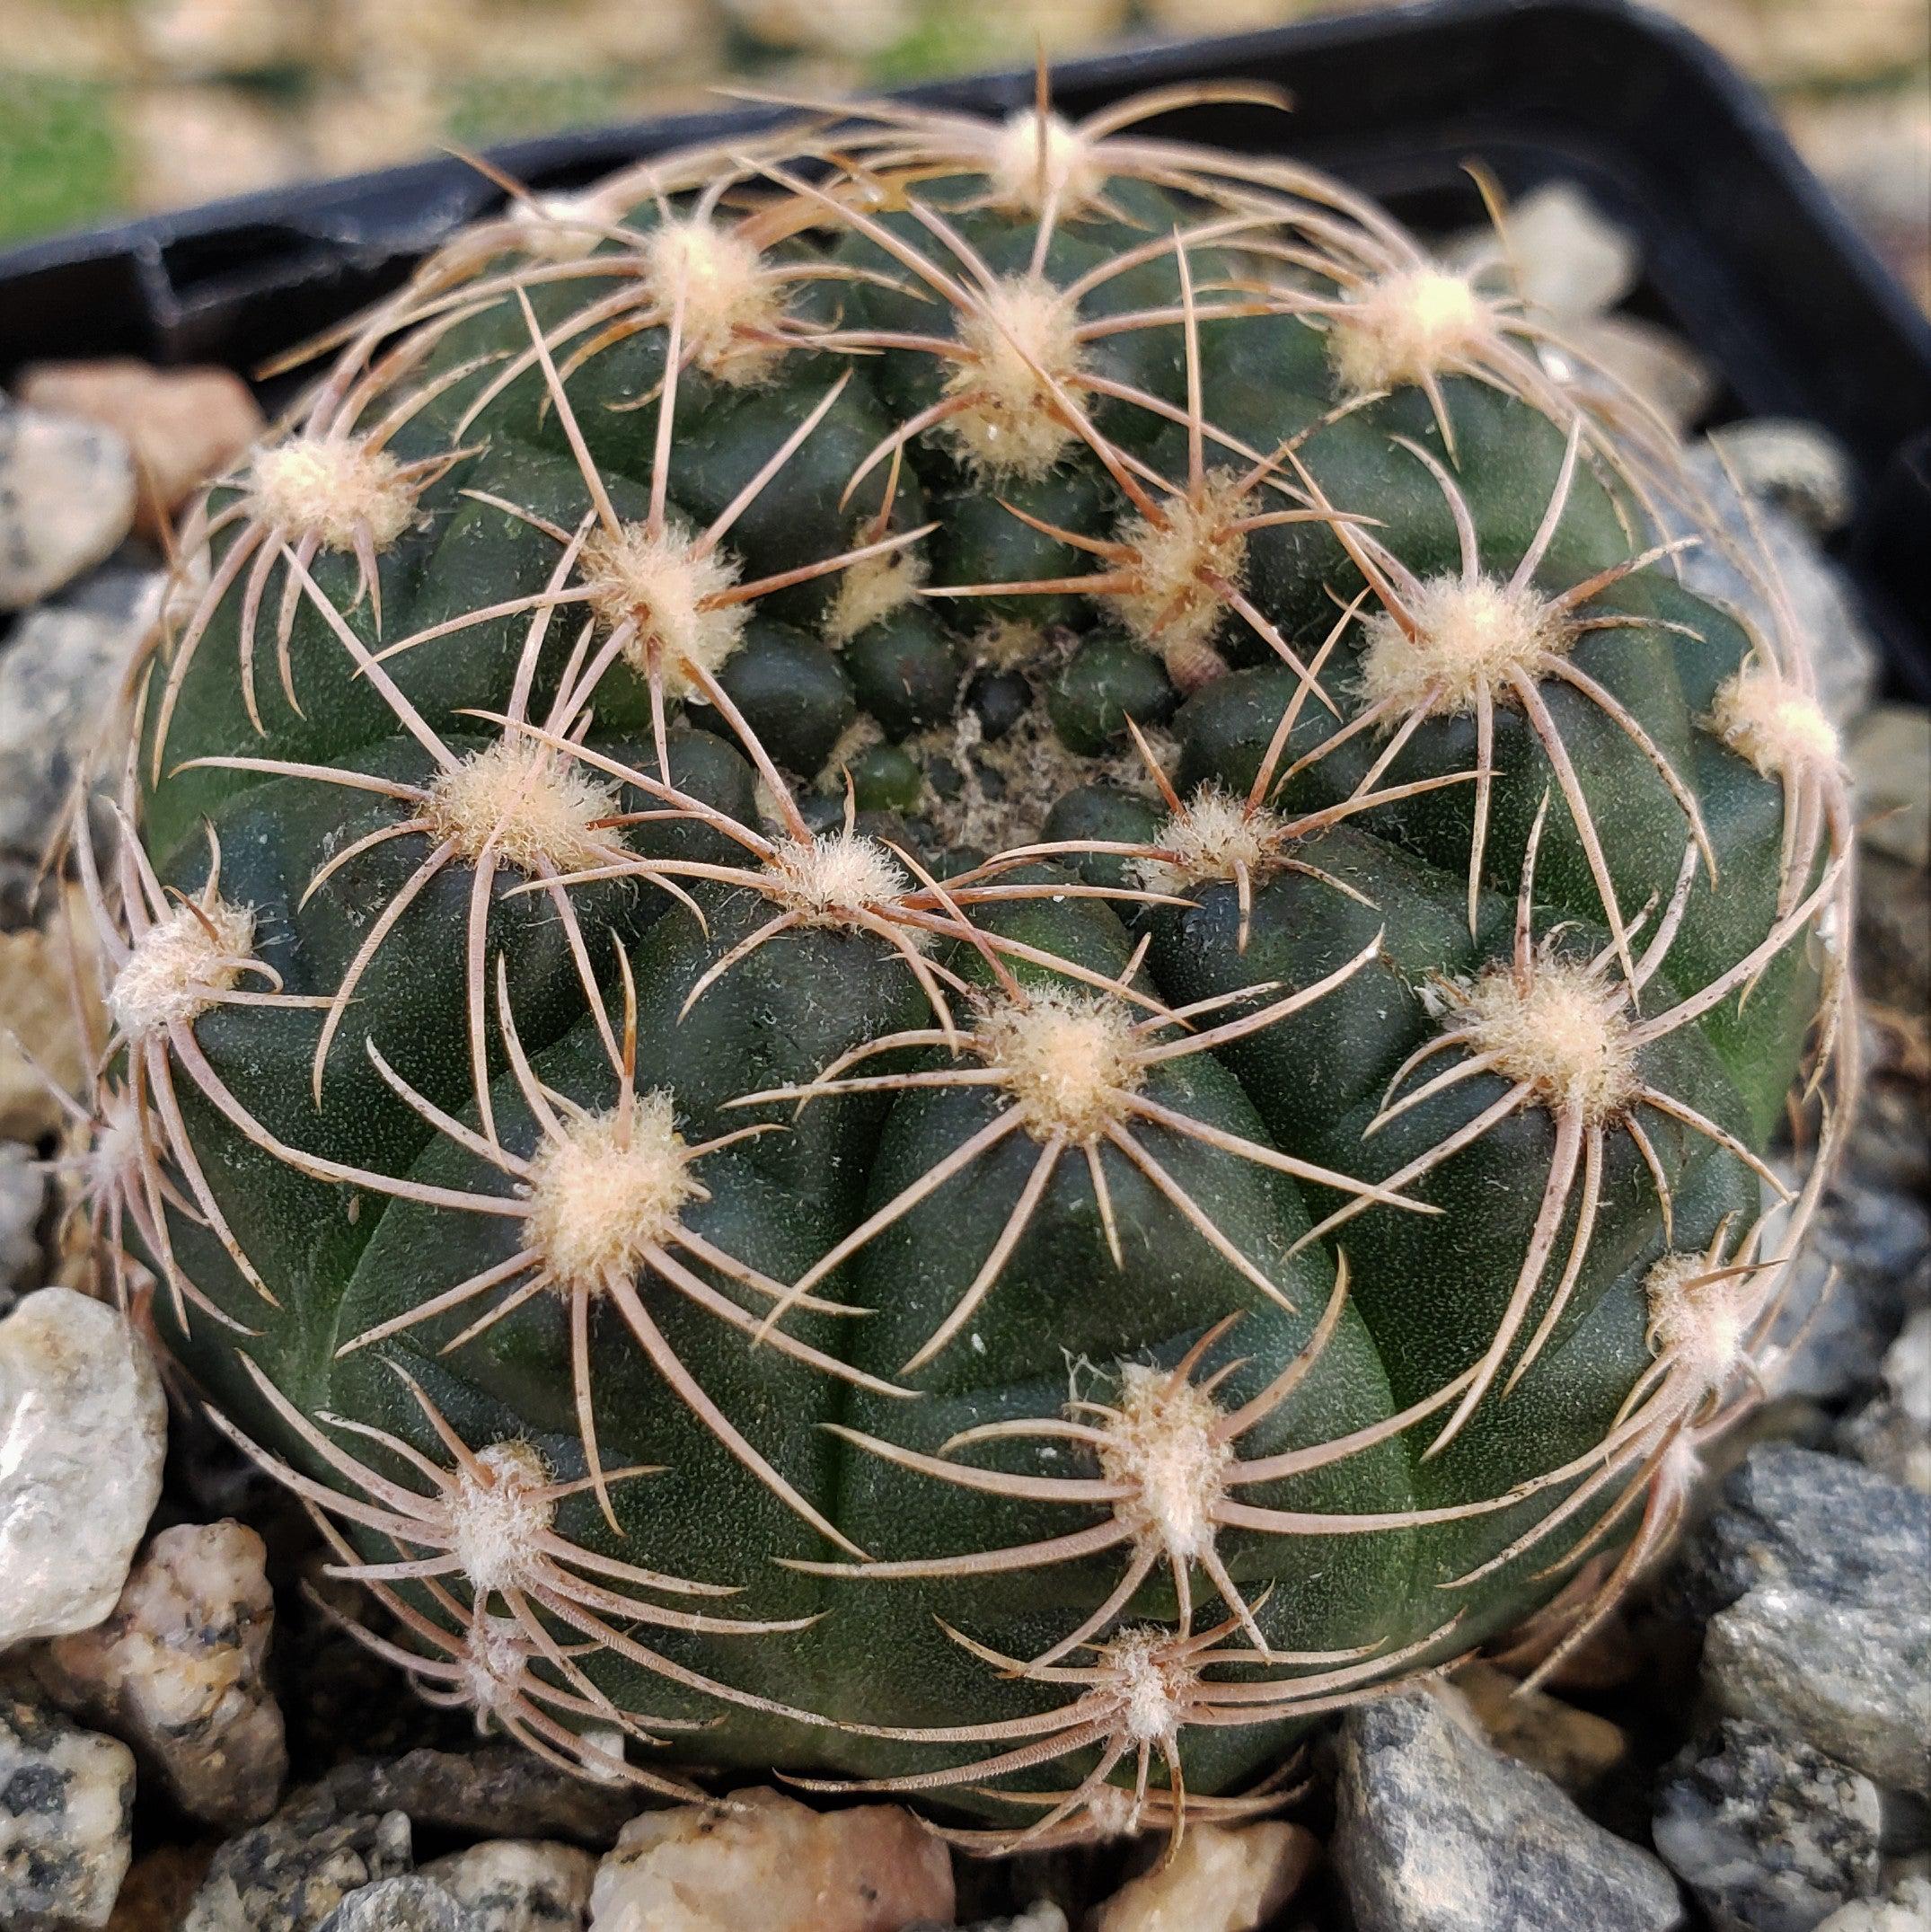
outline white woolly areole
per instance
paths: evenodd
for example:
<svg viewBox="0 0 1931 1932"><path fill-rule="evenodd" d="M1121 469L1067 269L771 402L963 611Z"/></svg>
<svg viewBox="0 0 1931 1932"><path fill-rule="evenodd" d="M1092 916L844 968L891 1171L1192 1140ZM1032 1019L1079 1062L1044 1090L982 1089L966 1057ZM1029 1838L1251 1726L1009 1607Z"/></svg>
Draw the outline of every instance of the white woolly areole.
<svg viewBox="0 0 1931 1932"><path fill-rule="evenodd" d="M926 560L908 548L863 559L840 574L833 601L822 630L825 642L840 648L861 632L915 600L927 575Z"/></svg>
<svg viewBox="0 0 1931 1932"><path fill-rule="evenodd" d="M1266 807L1250 807L1216 783L1208 783L1163 823L1153 840L1166 856L1134 861L1133 869L1144 885L1153 890L1166 890L1211 880L1231 880L1239 868L1256 877L1268 869L1286 836L1286 822Z"/></svg>
<svg viewBox="0 0 1931 1932"><path fill-rule="evenodd" d="M128 1041L139 1041L173 1024L193 1020L234 986L249 962L257 927L252 907L233 905L216 896L210 904L181 904L138 940L113 980L106 1002L116 1026Z"/></svg>
<svg viewBox="0 0 1931 1932"><path fill-rule="evenodd" d="M1061 1134L1083 1143L1094 1141L1124 1113L1123 1098L1141 1085L1142 1074L1133 1022L1124 1006L1105 995L1051 987L1030 993L1027 1004L997 1007L980 1021L975 1032L987 1046L1028 1133L1037 1141Z"/></svg>
<svg viewBox="0 0 1931 1932"><path fill-rule="evenodd" d="M1156 1628L1143 1627L1126 1630L1107 1645L1107 1662L1115 1681L1110 1687L1118 1703L1125 1732L1136 1744L1171 1745L1177 1739L1188 1698L1197 1682L1197 1673L1170 1654L1171 1636Z"/></svg>
<svg viewBox="0 0 1931 1932"><path fill-rule="evenodd" d="M137 1174L145 1144L138 1115L129 1094L111 1093L99 1110L88 1142L79 1159L84 1195L90 1199L108 1195Z"/></svg>
<svg viewBox="0 0 1931 1932"><path fill-rule="evenodd" d="M1754 1310L1753 1276L1747 1274L1725 1279L1708 1279L1715 1270L1709 1258L1691 1251L1664 1254L1644 1277L1644 1293L1650 1316L1648 1340L1653 1352L1667 1355L1706 1394L1724 1389L1745 1360Z"/></svg>
<svg viewBox="0 0 1931 1932"><path fill-rule="evenodd" d="M736 586L737 574L731 560L718 549L694 555L689 531L672 524L653 536L639 525L627 525L614 537L602 532L584 544L580 568L591 608L608 632L629 625L633 632L622 654L634 668L647 675L655 657L667 694L683 698L701 690L692 668L715 675L740 647L750 613L746 604L714 603Z"/></svg>
<svg viewBox="0 0 1931 1932"><path fill-rule="evenodd" d="M816 835L809 842L790 840L779 845L766 866L766 893L809 924L833 925L847 922L857 913L873 912L895 900L904 887L905 874L883 845L869 836L842 829Z"/></svg>
<svg viewBox="0 0 1931 1932"><path fill-rule="evenodd" d="M1458 576L1427 578L1406 604L1413 636L1388 611L1363 619L1364 647L1360 660L1360 693L1368 703L1389 701L1403 717L1424 707L1428 715L1466 715L1473 710L1485 685L1498 703L1511 701L1504 679L1515 673L1535 676L1539 661L1550 655L1565 655L1574 636L1561 613L1530 586L1513 587L1485 575L1465 584Z"/></svg>
<svg viewBox="0 0 1931 1932"><path fill-rule="evenodd" d="M1043 119L1036 109L1028 107L1011 113L994 136L986 168L994 201L1000 206L1037 216L1051 203L1062 216L1079 212L1102 190L1107 177L1093 142L1082 136L1060 114L1048 109Z"/></svg>
<svg viewBox="0 0 1931 1932"><path fill-rule="evenodd" d="M528 873L544 865L563 872L586 869L608 856L607 841L593 827L617 809L616 787L597 781L576 763L561 760L543 746L517 745L507 739L493 744L438 775L429 786L421 813L433 841L448 841L461 857L474 861L489 844L504 860Z"/></svg>
<svg viewBox="0 0 1931 1932"><path fill-rule="evenodd" d="M668 220L648 233L640 243L647 287L666 322L682 292L682 336L698 367L717 379L736 385L752 385L767 378L784 354L784 345L770 340L784 318L784 296L753 243L733 230L700 218Z"/></svg>
<svg viewBox="0 0 1931 1932"><path fill-rule="evenodd" d="M1004 278L983 295L984 310L962 314L957 331L969 358L954 366L944 385L947 394L966 404L941 426L968 463L992 475L1034 478L1048 472L1078 434L1060 415L1053 386L1065 387L1081 374L1084 360L1073 304L1045 277L1028 273Z"/></svg>
<svg viewBox="0 0 1931 1932"><path fill-rule="evenodd" d="M555 1507L549 1495L550 1472L539 1451L526 1442L510 1441L489 1445L475 1454L480 1474L459 1468L445 1497L451 1548L478 1600L525 1584L541 1566L536 1540L551 1529Z"/></svg>
<svg viewBox="0 0 1931 1932"><path fill-rule="evenodd" d="M1763 776L1780 779L1807 769L1835 769L1841 761L1841 744L1836 728L1811 694L1773 669L1749 662L1720 685L1712 706L1709 725L1724 744L1751 763Z"/></svg>
<svg viewBox="0 0 1931 1932"><path fill-rule="evenodd" d="M1090 1794L1086 1805L1086 1822L1102 1842L1133 1837L1140 1831L1142 1805L1132 1792L1111 1783L1101 1784Z"/></svg>
<svg viewBox="0 0 1931 1932"><path fill-rule="evenodd" d="M1136 515L1117 530L1115 539L1132 551L1130 587L1108 594L1108 600L1133 635L1161 656L1180 688L1192 691L1226 669L1211 642L1228 609L1228 591L1243 587L1247 558L1246 534L1231 526L1249 507L1237 479L1221 472L1209 480L1196 496L1169 498L1163 506L1164 525Z"/></svg>
<svg viewBox="0 0 1931 1932"><path fill-rule="evenodd" d="M1682 1430L1667 1444L1656 1463L1652 1481L1654 1504L1658 1508L1689 1498L1703 1481L1706 1471L1694 1431Z"/></svg>
<svg viewBox="0 0 1931 1932"><path fill-rule="evenodd" d="M1328 348L1331 365L1342 387L1356 396L1419 383L1466 366L1495 340L1496 328L1493 311L1467 278L1431 266L1394 271L1358 290L1330 327Z"/></svg>
<svg viewBox="0 0 1931 1932"><path fill-rule="evenodd" d="M139 1114L129 1093L119 1092L108 1095L101 1105L89 1143L81 1157L85 1190L91 1197L109 1194L127 1178L137 1172L145 1144Z"/></svg>
<svg viewBox="0 0 1931 1932"><path fill-rule="evenodd" d="M1624 1114L1639 1079L1620 991L1609 991L1580 963L1545 954L1520 982L1509 966L1493 966L1453 994L1472 1053L1493 1055L1495 1072L1504 1080L1529 1083L1539 1099L1550 1107L1578 1107L1590 1125L1600 1125Z"/></svg>
<svg viewBox="0 0 1931 1932"><path fill-rule="evenodd" d="M295 539L313 539L328 551L350 552L364 536L378 553L391 547L416 516L416 487L390 452L352 441L325 437L302 437L257 453L252 462L251 494L260 519Z"/></svg>
<svg viewBox="0 0 1931 1932"><path fill-rule="evenodd" d="M1224 1493L1224 1475L1234 1459L1234 1448L1213 1434L1223 1415L1211 1397L1189 1381L1173 1387L1169 1372L1142 1363L1124 1363L1117 1418L1108 1423L1097 1457L1106 1478L1133 1484L1134 1495L1115 1505L1119 1519L1133 1530L1137 1540L1156 1545L1178 1558L1192 1559L1206 1554L1215 1541L1212 1511Z"/></svg>
<svg viewBox="0 0 1931 1932"><path fill-rule="evenodd" d="M673 1231L681 1210L702 1191L686 1164L684 1142L675 1128L671 1096L654 1090L633 1097L628 1114L614 1108L582 1120L567 1120L558 1136L548 1138L532 1159L526 1184L530 1204L527 1229L529 1242L542 1253L559 1291L601 1289L609 1280L633 1277L648 1253Z"/></svg>
<svg viewBox="0 0 1931 1932"><path fill-rule="evenodd" d="M522 1627L515 1618L487 1614L472 1617L459 1663L467 1700L480 1716L516 1707L528 1669L529 1642Z"/></svg>

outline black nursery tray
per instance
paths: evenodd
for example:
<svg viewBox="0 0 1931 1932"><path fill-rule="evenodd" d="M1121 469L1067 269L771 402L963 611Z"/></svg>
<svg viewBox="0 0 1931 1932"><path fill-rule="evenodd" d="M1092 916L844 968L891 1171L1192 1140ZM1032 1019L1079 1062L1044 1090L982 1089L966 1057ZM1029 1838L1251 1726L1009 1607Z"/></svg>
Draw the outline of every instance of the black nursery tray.
<svg viewBox="0 0 1931 1932"><path fill-rule="evenodd" d="M1858 515L1840 548L1885 648L1895 688L1931 699L1931 574L1921 563L1931 525L1931 328L1795 155L1762 99L1691 33L1618 0L1441 0L1221 40L1139 46L1055 68L1054 101L1074 118L1145 88L1194 78L1265 80L1292 93L1294 113L1217 104L1165 116L1159 129L1251 152L1283 153L1339 174L1425 231L1479 219L1480 205L1464 164L1478 159L1516 196L1552 178L1571 180L1640 242L1647 277L1638 302L1690 341L1724 376L1725 413L1805 417L1840 437L1859 469ZM444 158L356 177L275 190L0 253L0 379L34 357L133 354L163 364L215 360L245 372L393 287L440 237L497 204L499 191L460 161ZM498 163L533 189L567 189L663 148L769 125L778 111L754 108L669 118L517 143L493 152ZM919 98L998 112L1030 98L1032 76L1009 73L921 88Z"/></svg>

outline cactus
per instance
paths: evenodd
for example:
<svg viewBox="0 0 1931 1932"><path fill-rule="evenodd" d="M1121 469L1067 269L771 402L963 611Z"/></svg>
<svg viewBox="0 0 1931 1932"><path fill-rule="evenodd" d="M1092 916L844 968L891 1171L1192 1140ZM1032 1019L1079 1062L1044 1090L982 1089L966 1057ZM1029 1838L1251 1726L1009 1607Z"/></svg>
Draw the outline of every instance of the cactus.
<svg viewBox="0 0 1931 1932"><path fill-rule="evenodd" d="M182 582L131 701L115 851L77 860L98 918L107 1015L86 1191L107 1265L222 1428L296 1491L371 1603L357 1634L423 1687L557 1761L686 1797L704 1772L783 1770L817 1786L927 1793L963 1842L994 1849L1265 1808L1310 1719L1552 1613L1577 1642L1671 1530L1701 1444L1749 1399L1843 1103L1848 828L1836 743L1773 581L1750 613L1699 598L1676 562L1713 525L1660 424L1576 357L1548 374L1544 324L1486 277L1446 271L1375 207L1304 170L1149 137L1140 120L1217 98L1199 89L1070 123L1041 103L999 124L885 108L659 162L568 199L513 198L331 344L335 359L273 442L212 489L182 539Z"/></svg>

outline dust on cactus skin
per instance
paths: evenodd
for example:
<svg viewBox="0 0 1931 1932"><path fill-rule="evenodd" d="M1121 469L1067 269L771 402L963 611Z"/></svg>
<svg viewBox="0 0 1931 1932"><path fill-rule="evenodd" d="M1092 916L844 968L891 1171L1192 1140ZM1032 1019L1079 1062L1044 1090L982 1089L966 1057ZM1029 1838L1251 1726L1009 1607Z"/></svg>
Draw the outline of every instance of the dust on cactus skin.
<svg viewBox="0 0 1931 1932"><path fill-rule="evenodd" d="M1503 292L1442 271L1380 210L1305 171L1145 136L1162 98L1073 127L1042 105L998 125L897 108L656 162L565 202L521 198L330 344L337 357L279 442L213 489L185 534L192 594L154 649L130 710L121 840L104 870L82 842L111 1019L88 1189L107 1269L233 1434L299 1492L374 1602L364 1642L547 1757L681 1796L706 1772L785 1770L827 1787L922 1791L990 1849L1265 1810L1310 1717L1466 1653L1556 1602L1583 1634L1671 1528L1698 1445L1748 1403L1842 1108L1848 824L1836 749L1772 583L1753 623L1684 589L1653 512L1697 508L1668 438L1636 403L1585 407L1541 366L1542 324ZM1792 1107L1816 1157L1790 1204L1763 1155Z"/></svg>

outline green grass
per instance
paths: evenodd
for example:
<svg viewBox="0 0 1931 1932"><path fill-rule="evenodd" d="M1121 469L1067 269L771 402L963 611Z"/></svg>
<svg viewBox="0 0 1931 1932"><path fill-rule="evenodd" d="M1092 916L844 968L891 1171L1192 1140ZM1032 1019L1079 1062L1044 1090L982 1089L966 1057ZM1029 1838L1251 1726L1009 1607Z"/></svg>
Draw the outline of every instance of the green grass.
<svg viewBox="0 0 1931 1932"><path fill-rule="evenodd" d="M123 202L123 160L110 89L97 84L0 72L0 241L16 240L97 220L115 211Z"/></svg>
<svg viewBox="0 0 1931 1932"><path fill-rule="evenodd" d="M981 67L1030 61L1034 49L1023 33L1002 33L990 28L971 6L956 11L940 5L927 12L918 23L873 58L868 76L877 85L900 85L925 79L971 72Z"/></svg>
<svg viewBox="0 0 1931 1932"><path fill-rule="evenodd" d="M463 81L452 86L446 95L445 125L450 137L473 147L503 138L540 134L622 118L625 109L625 86L622 75L575 75Z"/></svg>

